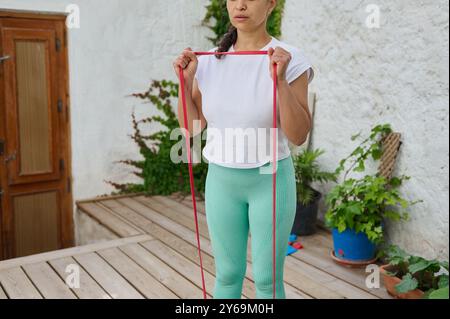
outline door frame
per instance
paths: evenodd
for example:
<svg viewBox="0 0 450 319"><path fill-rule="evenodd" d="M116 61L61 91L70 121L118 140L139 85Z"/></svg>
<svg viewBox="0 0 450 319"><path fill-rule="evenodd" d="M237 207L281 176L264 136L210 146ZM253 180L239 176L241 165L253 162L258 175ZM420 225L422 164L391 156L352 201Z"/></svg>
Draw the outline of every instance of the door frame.
<svg viewBox="0 0 450 319"><path fill-rule="evenodd" d="M63 195L61 198L61 209L60 216L61 222L59 226L62 233L60 239L62 248L73 247L75 243L74 238L74 209L72 179L72 158L71 135L70 108L69 71L67 29L65 22L68 14L66 13L30 11L24 10L10 10L0 9L0 19L7 19L11 21L15 19L26 20L31 22L43 20L60 21L56 29L56 33L61 42L60 51L61 57L58 61L57 65L58 87L58 94L63 103L64 109L63 113L65 117L61 119L60 123L61 141L61 151L62 155L65 160L65 167L62 176L62 183L65 184ZM3 189L3 194L0 194L0 221L4 221L4 212L10 211L13 207L7 207L7 200L4 199L9 198L6 166L4 158L7 154L0 155L0 189ZM6 242L11 234L6 234L4 225L0 222L0 260L8 258L13 255L11 243ZM5 103L4 80L4 67L0 61L0 99L1 103ZM6 139L5 123L6 119L6 113L0 112L0 139ZM4 49L2 43L2 34L0 31L0 56L3 56Z"/></svg>

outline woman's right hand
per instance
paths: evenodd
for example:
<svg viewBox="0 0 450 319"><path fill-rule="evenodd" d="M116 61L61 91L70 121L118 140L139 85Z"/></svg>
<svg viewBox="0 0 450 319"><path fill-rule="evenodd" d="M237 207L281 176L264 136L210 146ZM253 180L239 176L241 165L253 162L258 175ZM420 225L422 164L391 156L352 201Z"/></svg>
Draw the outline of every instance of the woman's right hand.
<svg viewBox="0 0 450 319"><path fill-rule="evenodd" d="M173 63L173 66L178 79L180 78L180 72L179 67L181 66L183 69L184 78L185 82L192 87L196 71L197 71L198 61L197 57L190 47L188 47L181 53Z"/></svg>

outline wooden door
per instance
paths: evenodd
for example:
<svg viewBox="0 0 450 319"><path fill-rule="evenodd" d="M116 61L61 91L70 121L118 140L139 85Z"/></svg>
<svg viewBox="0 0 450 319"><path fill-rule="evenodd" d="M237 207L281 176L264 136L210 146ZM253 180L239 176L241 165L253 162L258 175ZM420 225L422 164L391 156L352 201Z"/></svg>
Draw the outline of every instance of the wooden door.
<svg viewBox="0 0 450 319"><path fill-rule="evenodd" d="M8 259L73 246L73 209L71 193L68 80L67 47L65 24L65 17L61 15L48 15L0 11L0 180L0 232L0 259Z"/></svg>

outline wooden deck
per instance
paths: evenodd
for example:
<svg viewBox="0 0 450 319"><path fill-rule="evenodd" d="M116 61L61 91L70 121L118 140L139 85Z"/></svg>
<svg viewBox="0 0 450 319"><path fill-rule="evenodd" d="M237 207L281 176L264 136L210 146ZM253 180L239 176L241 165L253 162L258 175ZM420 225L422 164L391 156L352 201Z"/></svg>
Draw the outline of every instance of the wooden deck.
<svg viewBox="0 0 450 319"><path fill-rule="evenodd" d="M182 200L173 196L169 197L158 196L148 197L138 195L134 196L107 198L78 202L78 207L116 235L116 239L93 244L4 261L0 262L0 298L179 298L183 299L202 298L200 266L196 245L195 225L193 216L192 203L189 199ZM366 272L362 269L351 269L335 264L329 256L332 243L330 236L327 232L321 231L314 236L299 238L305 248L287 257L285 265L285 286L288 299L335 298L373 299L390 298L383 286L379 289L368 289L365 284ZM202 254L208 298L212 298L215 268L204 211L204 202L198 202ZM256 298L251 266L250 241L249 242L247 272L244 282L242 298ZM78 265L80 270L80 288L70 288L65 283L67 265Z"/></svg>

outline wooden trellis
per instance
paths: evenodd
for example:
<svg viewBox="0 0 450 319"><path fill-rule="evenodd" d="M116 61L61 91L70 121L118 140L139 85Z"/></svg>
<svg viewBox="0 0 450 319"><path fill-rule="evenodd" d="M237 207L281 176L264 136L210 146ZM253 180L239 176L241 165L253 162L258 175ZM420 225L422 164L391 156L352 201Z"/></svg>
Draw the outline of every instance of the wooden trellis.
<svg viewBox="0 0 450 319"><path fill-rule="evenodd" d="M397 132L391 132L390 134L386 135L382 141L383 154L380 163L379 170L379 174L387 179L391 179L400 147L402 143L401 139L401 134Z"/></svg>

